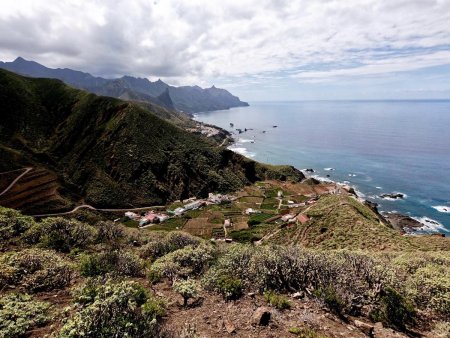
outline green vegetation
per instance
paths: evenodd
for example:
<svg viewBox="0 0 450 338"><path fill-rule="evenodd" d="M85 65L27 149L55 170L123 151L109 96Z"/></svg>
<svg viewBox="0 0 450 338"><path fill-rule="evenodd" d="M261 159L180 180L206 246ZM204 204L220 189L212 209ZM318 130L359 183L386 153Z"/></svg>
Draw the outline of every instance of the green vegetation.
<svg viewBox="0 0 450 338"><path fill-rule="evenodd" d="M265 300L272 306L280 310L290 309L292 305L288 298L285 296L272 291L265 291L264 296Z"/></svg>
<svg viewBox="0 0 450 338"><path fill-rule="evenodd" d="M11 209L5 208L0 206L0 241L4 241L16 236L19 236L31 227L35 225L34 219L31 217L23 216L18 211Z"/></svg>
<svg viewBox="0 0 450 338"><path fill-rule="evenodd" d="M29 229L28 229L24 235L24 239L27 243L34 244L38 244L43 247L52 249L63 252L69 252L73 249L78 248L84 248L93 242L96 234L95 228L79 221L65 219L61 217L56 218L47 218Z"/></svg>
<svg viewBox="0 0 450 338"><path fill-rule="evenodd" d="M49 321L48 312L50 304L43 302L33 300L33 298L25 294L12 294L0 296L0 337L7 338L15 338L23 335L30 329L36 326L44 325Z"/></svg>
<svg viewBox="0 0 450 338"><path fill-rule="evenodd" d="M303 326L301 327L295 327L289 328L288 332L294 334L298 338L326 338L328 337L317 332L317 331L313 329L308 327Z"/></svg>
<svg viewBox="0 0 450 338"><path fill-rule="evenodd" d="M243 288L242 281L229 275L224 274L217 277L213 282L215 284L209 285L223 296L225 300L233 300L237 299L241 297L243 293Z"/></svg>
<svg viewBox="0 0 450 338"><path fill-rule="evenodd" d="M135 205L159 205L195 194L203 196L212 191L225 192L235 191L247 184L268 178L288 179L298 181L304 177L302 173L292 167L283 166L275 167L257 163L231 151L217 146L216 142L199 135L195 135L157 116L163 110L155 106L145 108L138 104L107 97L101 97L64 85L61 81L23 77L0 69L0 96L2 100L2 111L0 143L3 158L8 159L2 166L10 163L15 169L28 159L33 158L36 166L47 168L47 163L55 163L52 168L62 180L66 198L71 199L72 193L81 194L87 203L100 207L115 207ZM23 144L23 148L16 145Z"/></svg>
<svg viewBox="0 0 450 338"><path fill-rule="evenodd" d="M178 280L173 283L173 289L183 297L183 306L187 308L189 299L194 299L198 297L199 291L199 286L198 284L195 280L189 279L185 280Z"/></svg>
<svg viewBox="0 0 450 338"><path fill-rule="evenodd" d="M131 337L144 336L152 336L157 333L158 327L157 319L161 317L165 312L165 303L151 296L138 282L129 281L115 282L107 279L106 283L97 283L90 281L77 292L78 303L74 304L73 309L75 312L68 320L58 333L58 337L120 337L127 336Z"/></svg>
<svg viewBox="0 0 450 338"><path fill-rule="evenodd" d="M262 223L268 219L274 216L273 214L263 213L258 213L260 214L256 214L252 215L249 219L249 223L250 221L255 222L259 222L254 224L257 224Z"/></svg>
<svg viewBox="0 0 450 338"><path fill-rule="evenodd" d="M20 251L11 251L0 255L0 290L9 286L17 286L29 292L33 292L48 291L65 287L69 284L74 274L71 264L52 251L35 249L25 249Z"/></svg>
<svg viewBox="0 0 450 338"><path fill-rule="evenodd" d="M261 205L261 209L264 210L276 210L278 206L279 202L277 199L273 198L265 198L262 204Z"/></svg>
<svg viewBox="0 0 450 338"><path fill-rule="evenodd" d="M82 217L93 223L65 218L50 218L34 221L8 209L0 210L6 228L20 230L7 231L7 246L0 256L0 312L9 313L0 324L0 332L6 336L29 335L40 329L53 336L66 337L152 336L171 337L180 335L179 326L175 332L160 318L194 310L193 306L209 306L212 297L222 297L225 302L240 299L241 306L248 306L250 296L256 303L264 299L273 309L284 310L297 307L298 302L311 302L346 320L351 317L373 322L379 321L397 331L430 331L431 336L444 336L449 329L445 324L449 315L450 263L447 238L427 237L403 237L379 221L376 214L350 198L339 196L324 196L307 213L313 218L306 225L284 230L273 224L262 223L240 231L231 231L229 235L240 243L209 242L180 231L148 231L130 228L108 221L98 221L97 217ZM323 337L322 333L306 326L299 326L289 331L297 337ZM364 232L363 226L366 232L378 231L387 249L380 253L379 238L366 234L365 250L360 250ZM353 242L343 239L339 250L327 249L338 241L333 236L343 236L345 229ZM152 294L169 299L183 298L183 309L174 302L166 304ZM299 292L307 297L301 300L289 299L287 295ZM344 217L349 223L339 223L341 230L332 222L339 220L336 215ZM248 243L267 234L272 234L256 245ZM27 292L34 296L12 296L11 292ZM258 214L261 220L266 221L270 214ZM28 300L24 311L13 309L21 307ZM312 235L318 233L322 236L319 240ZM206 210L213 215L221 212ZM303 246L291 245L299 241ZM278 315L288 315L281 310ZM318 227L326 227L324 233Z"/></svg>
<svg viewBox="0 0 450 338"><path fill-rule="evenodd" d="M241 243L252 243L257 241L261 239L265 235L276 227L274 225L266 224L259 224L249 227L251 228L235 231L230 232L229 235L234 241Z"/></svg>
<svg viewBox="0 0 450 338"><path fill-rule="evenodd" d="M136 277L143 276L144 272L144 263L140 258L133 254L121 251L107 251L89 255L85 255L81 258L80 267L80 274L85 277L90 277L104 275L107 273L114 274L120 276L132 276Z"/></svg>
<svg viewBox="0 0 450 338"><path fill-rule="evenodd" d="M195 247L200 244L201 240L197 238L186 233L180 232L171 232L161 237L157 237L141 248L140 252L142 258L147 258L151 260L155 260L158 258L168 254L169 253L183 248L187 246Z"/></svg>

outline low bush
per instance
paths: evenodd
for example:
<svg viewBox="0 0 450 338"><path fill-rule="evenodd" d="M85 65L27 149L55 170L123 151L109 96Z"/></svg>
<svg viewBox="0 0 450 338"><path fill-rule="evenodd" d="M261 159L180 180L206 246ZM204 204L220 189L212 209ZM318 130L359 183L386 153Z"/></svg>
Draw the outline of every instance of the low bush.
<svg viewBox="0 0 450 338"><path fill-rule="evenodd" d="M157 238L157 239L146 244L141 250L141 258L149 258L150 260L154 260L176 250L181 249L187 246L191 246L194 247L200 244L201 240L187 233L181 232L171 232L162 238Z"/></svg>
<svg viewBox="0 0 450 338"><path fill-rule="evenodd" d="M340 315L344 312L345 304L344 300L340 296L336 290L331 284L325 287L321 287L314 291L314 295L323 301L328 308L335 314Z"/></svg>
<svg viewBox="0 0 450 338"><path fill-rule="evenodd" d="M250 227L257 225L261 223L261 221L255 219L251 219L247 221L247 225Z"/></svg>
<svg viewBox="0 0 450 338"><path fill-rule="evenodd" d="M75 337L149 337L157 336L158 328L158 319L165 314L165 303L153 297L138 282L128 281L117 282L112 280L104 281L89 281L76 292L75 299L77 303L72 307L76 312L62 327L57 336L66 338Z"/></svg>
<svg viewBox="0 0 450 338"><path fill-rule="evenodd" d="M5 208L0 206L0 240L7 240L19 236L27 230L36 224L32 217L22 215L21 213L13 209Z"/></svg>
<svg viewBox="0 0 450 338"><path fill-rule="evenodd" d="M184 278L191 276L197 276L206 270L206 269L214 259L216 255L216 248L210 244L204 243L195 247L189 246L183 248L172 252L156 260L152 265L150 269L149 277L152 282L155 282L162 278L168 278L173 281L179 277Z"/></svg>
<svg viewBox="0 0 450 338"><path fill-rule="evenodd" d="M189 298L190 299L194 299L198 297L199 291L199 287L198 283L194 280L190 279L186 280L179 280L175 281L173 285L173 289L183 297L183 307L187 307Z"/></svg>
<svg viewBox="0 0 450 338"><path fill-rule="evenodd" d="M316 296L338 312L359 315L363 306L376 304L380 296L381 290L391 284L391 277L382 262L362 254L343 252L317 252L303 250L297 247L261 246L253 247L246 245L233 245L219 258L217 262L203 277L205 288L218 291L217 282L221 276L232 276L242 281L242 288L263 291L290 292L302 291Z"/></svg>
<svg viewBox="0 0 450 338"><path fill-rule="evenodd" d="M371 319L377 322L382 322L387 325L398 330L404 331L408 325L414 324L415 320L415 310L411 303L408 301L396 291L390 288L386 288L383 292L380 302L380 306L373 310L370 315Z"/></svg>
<svg viewBox="0 0 450 338"><path fill-rule="evenodd" d="M71 265L53 252L52 251L35 249L27 249L22 251L5 253L0 258L0 288L7 286L19 286L30 292L34 292L47 291L62 288L69 284L74 274Z"/></svg>
<svg viewBox="0 0 450 338"><path fill-rule="evenodd" d="M292 305L288 298L285 296L271 291L267 291L264 293L264 297L267 302L268 303L272 306L280 310L289 309L290 309Z"/></svg>
<svg viewBox="0 0 450 338"><path fill-rule="evenodd" d="M55 218L47 218L29 229L24 235L25 242L32 244L38 244L43 247L48 248L63 252L69 252L75 248L84 248L94 241L96 233L95 228L87 224L74 220L70 220L60 217Z"/></svg>
<svg viewBox="0 0 450 338"><path fill-rule="evenodd" d="M243 288L241 279L236 278L226 275L222 275L215 280L213 288L217 291L223 296L225 300L233 300L237 299L241 297L243 293Z"/></svg>
<svg viewBox="0 0 450 338"><path fill-rule="evenodd" d="M122 226L116 223L110 221L106 222L103 221L96 224L97 229L96 242L99 243L104 243L115 244L125 237L125 235Z"/></svg>
<svg viewBox="0 0 450 338"><path fill-rule="evenodd" d="M289 328L288 332L294 334L298 338L327 338L328 336L323 335L319 333L315 330L309 327L303 326L301 327L293 327Z"/></svg>
<svg viewBox="0 0 450 338"><path fill-rule="evenodd" d="M23 336L26 332L34 327L44 325L49 321L48 312L50 305L47 303L33 300L31 296L22 294L8 294L6 295L0 296L0 337L5 338L13 338Z"/></svg>
<svg viewBox="0 0 450 338"><path fill-rule="evenodd" d="M143 261L136 255L122 251L106 251L104 252L82 256L80 263L80 272L82 276L89 277L103 275L107 273L111 273L120 276L130 276L137 277L145 275L145 266Z"/></svg>
<svg viewBox="0 0 450 338"><path fill-rule="evenodd" d="M406 295L421 309L431 311L444 316L450 316L450 265L444 265L430 264L419 268L407 278L405 283Z"/></svg>

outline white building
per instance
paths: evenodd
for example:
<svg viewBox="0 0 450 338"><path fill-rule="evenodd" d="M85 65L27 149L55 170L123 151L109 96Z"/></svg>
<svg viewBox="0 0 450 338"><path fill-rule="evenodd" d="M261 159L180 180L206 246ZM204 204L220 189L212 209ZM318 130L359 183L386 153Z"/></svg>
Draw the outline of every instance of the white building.
<svg viewBox="0 0 450 338"><path fill-rule="evenodd" d="M125 217L128 217L130 219L135 219L139 217L139 215L133 212L125 212Z"/></svg>
<svg viewBox="0 0 450 338"><path fill-rule="evenodd" d="M199 200L200 201L194 201L183 206L187 210L193 210L197 209L203 205L203 201Z"/></svg>
<svg viewBox="0 0 450 338"><path fill-rule="evenodd" d="M254 208L247 208L245 211L245 213L246 215L257 214L261 213L261 211L253 209Z"/></svg>
<svg viewBox="0 0 450 338"><path fill-rule="evenodd" d="M183 214L186 210L185 208L179 207L177 208L173 211L175 215L177 215L178 216Z"/></svg>
<svg viewBox="0 0 450 338"><path fill-rule="evenodd" d="M285 214L287 215L283 215L281 218L283 222L286 222L295 217L295 215L289 214Z"/></svg>

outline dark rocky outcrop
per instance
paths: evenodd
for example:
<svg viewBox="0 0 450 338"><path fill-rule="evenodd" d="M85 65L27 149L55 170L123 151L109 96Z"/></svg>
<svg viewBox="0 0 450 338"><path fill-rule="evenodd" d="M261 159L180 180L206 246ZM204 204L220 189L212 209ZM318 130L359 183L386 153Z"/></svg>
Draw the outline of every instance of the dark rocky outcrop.
<svg viewBox="0 0 450 338"><path fill-rule="evenodd" d="M385 199L404 199L405 197L405 195L401 193L385 193L387 194L382 194L378 197Z"/></svg>
<svg viewBox="0 0 450 338"><path fill-rule="evenodd" d="M396 229L403 231L414 231L418 229L423 227L423 224L409 216L397 213L390 212L392 213L385 213L383 214L384 218L388 220L391 225Z"/></svg>

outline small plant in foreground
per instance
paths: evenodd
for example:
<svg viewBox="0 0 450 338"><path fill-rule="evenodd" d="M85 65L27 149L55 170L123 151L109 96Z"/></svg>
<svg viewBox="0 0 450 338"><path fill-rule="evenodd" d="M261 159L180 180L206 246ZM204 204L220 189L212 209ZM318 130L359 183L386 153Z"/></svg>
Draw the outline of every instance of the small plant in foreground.
<svg viewBox="0 0 450 338"><path fill-rule="evenodd" d="M280 310L289 309L290 309L292 305L291 303L286 296L278 294L274 292L270 291L265 291L264 296L265 300L272 306Z"/></svg>
<svg viewBox="0 0 450 338"><path fill-rule="evenodd" d="M396 329L404 331L406 326L414 323L416 314L414 308L407 300L394 290L390 288L386 288L384 291L380 301L381 304L379 308L371 312L370 316L373 321L380 321Z"/></svg>
<svg viewBox="0 0 450 338"><path fill-rule="evenodd" d="M222 294L225 300L233 300L237 299L241 296L243 292L243 287L242 282L239 278L234 278L224 274L219 276L215 282L217 291Z"/></svg>
<svg viewBox="0 0 450 338"><path fill-rule="evenodd" d="M194 280L190 279L186 280L182 280L176 281L173 285L173 289L183 297L183 307L187 307L189 299L193 299L198 297L199 289L198 283Z"/></svg>
<svg viewBox="0 0 450 338"><path fill-rule="evenodd" d="M45 324L49 319L47 315L50 305L47 303L33 300L31 296L23 294L9 294L0 297L0 337L5 338L10 338L22 336L30 329L36 326Z"/></svg>

